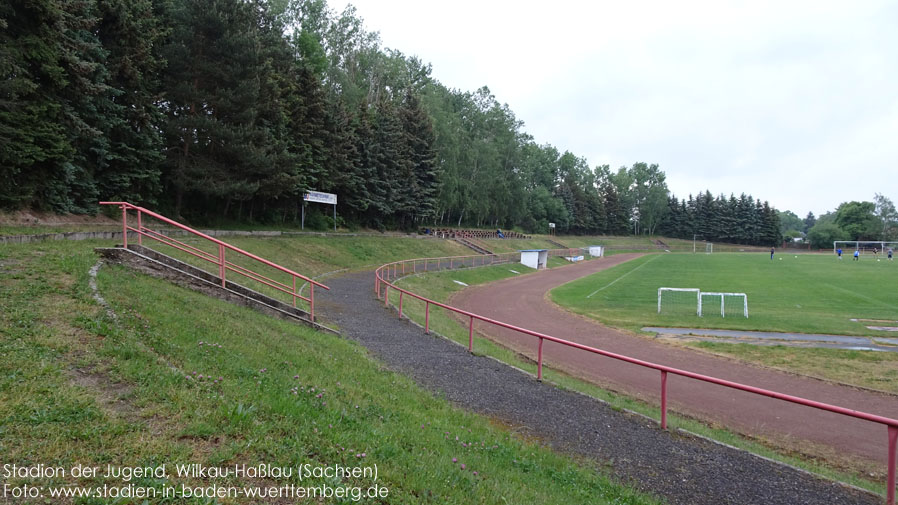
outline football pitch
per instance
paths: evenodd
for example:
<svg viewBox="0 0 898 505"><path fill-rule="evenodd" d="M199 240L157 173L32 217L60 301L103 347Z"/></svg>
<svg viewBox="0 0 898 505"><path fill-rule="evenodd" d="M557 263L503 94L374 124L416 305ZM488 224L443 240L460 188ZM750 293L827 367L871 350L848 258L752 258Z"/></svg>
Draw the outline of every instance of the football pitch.
<svg viewBox="0 0 898 505"><path fill-rule="evenodd" d="M898 261L876 260L868 255L857 262L848 257L839 261L834 255L816 254L778 254L772 262L768 253L668 254L648 255L556 288L549 295L554 302L574 312L591 317L611 326L635 330L645 326L690 327L898 337L898 332L868 330L867 325L898 326ZM720 315L718 298L716 311L706 306L701 318L695 314L695 295L690 300L692 310L680 308L677 314L657 314L657 293L659 287L696 288L704 292L738 292L747 294L749 318ZM892 322L855 322L850 319L872 319Z"/></svg>

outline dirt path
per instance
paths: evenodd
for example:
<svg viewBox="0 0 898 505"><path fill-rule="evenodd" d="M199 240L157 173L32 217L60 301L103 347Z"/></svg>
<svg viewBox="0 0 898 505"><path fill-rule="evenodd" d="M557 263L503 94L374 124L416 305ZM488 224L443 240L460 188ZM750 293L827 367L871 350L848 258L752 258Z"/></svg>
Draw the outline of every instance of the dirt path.
<svg viewBox="0 0 898 505"><path fill-rule="evenodd" d="M753 366L692 351L643 337L633 336L568 312L547 300L547 292L557 286L637 257L633 254L623 254L508 279L466 289L453 297L453 305L505 322L587 345L653 362L831 404L881 415L898 418L898 398ZM813 453L838 457L845 454L883 463L886 459L887 430L884 426L672 375L668 380L668 402L675 410L723 424L748 434L760 436L793 449L806 450L809 444L816 446ZM660 372L546 342L543 350L546 363L605 386L654 402L659 402ZM474 325L479 332L529 356L536 357L537 339L499 328Z"/></svg>

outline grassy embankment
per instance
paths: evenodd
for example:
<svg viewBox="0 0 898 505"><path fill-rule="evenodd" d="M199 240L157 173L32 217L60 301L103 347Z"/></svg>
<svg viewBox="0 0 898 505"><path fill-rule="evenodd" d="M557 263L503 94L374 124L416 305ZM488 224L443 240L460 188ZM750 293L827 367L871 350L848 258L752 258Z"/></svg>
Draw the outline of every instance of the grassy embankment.
<svg viewBox="0 0 898 505"><path fill-rule="evenodd" d="M96 261L92 247L108 243L92 242L54 242L0 247L0 447L6 463L71 466L76 463L96 465L148 466L179 463L300 465L378 466L379 485L389 489L389 498L368 503L654 503L649 499L611 483L584 462L572 460L515 437L481 417L468 414L421 390L405 377L384 370L356 344L241 308L117 267L103 267L98 278L100 291L120 317L113 322L91 298L87 272ZM297 270L348 268L385 260L376 244L333 243L330 252L325 244L258 240L251 244L297 258L345 258L336 264L288 263ZM113 479L9 479L10 485L122 485ZM159 490L169 485L210 486L210 480L170 477L166 480L140 477L131 483ZM303 480L302 485L371 486L371 478L324 479ZM275 479L225 479L219 485L283 485L287 482ZM171 503L209 503L213 500L177 499ZM399 245L391 244L382 251L392 254ZM221 499L223 503L241 503L247 500ZM414 256L434 253L408 250Z"/></svg>
<svg viewBox="0 0 898 505"><path fill-rule="evenodd" d="M820 457L810 459L784 450L765 440L752 440L721 428L672 414L667 420L674 429L680 428L774 459L793 465L832 479L850 483L880 493L885 491L880 479L883 469L869 463L841 457L822 447L809 450ZM467 270L452 271L405 277L398 282L401 286L421 295L439 301L447 301L453 293L465 288L456 281L471 285L486 283L516 275L511 269L524 273L529 270L521 265L501 265ZM607 402L613 407L634 411L655 419L659 418L658 406L642 402L604 390L544 366L544 375L546 379L563 387L585 393ZM475 353L491 356L535 374L536 368L534 361L536 343L531 357L526 357L483 338L475 333ZM462 324L439 308L431 308L430 323L432 330L467 347L468 340L467 323ZM896 363L893 353L879 353L848 351L839 357L851 364L854 370L875 374L872 378L881 386L881 374L892 372L871 369L869 360L888 363L893 367ZM403 313L423 325L424 304L407 296L403 303ZM826 362L839 352L829 351L821 353L812 349L784 349L785 353L795 351L802 356L824 355L816 364L818 370L827 368ZM607 270L615 273L608 278L613 280L641 265L647 257ZM780 348L759 348L748 346L739 346L758 353L776 351ZM393 292L390 303L398 306L398 296ZM864 382L854 374L852 383ZM593 288L604 284L594 281ZM750 304L753 311L758 309Z"/></svg>

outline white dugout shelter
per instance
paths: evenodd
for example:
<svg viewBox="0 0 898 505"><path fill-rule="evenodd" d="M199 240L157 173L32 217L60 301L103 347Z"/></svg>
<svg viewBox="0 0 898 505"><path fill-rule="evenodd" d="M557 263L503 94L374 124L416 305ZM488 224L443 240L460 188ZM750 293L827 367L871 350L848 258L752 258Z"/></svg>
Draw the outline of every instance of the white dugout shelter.
<svg viewBox="0 0 898 505"><path fill-rule="evenodd" d="M543 269L547 267L548 250L544 249L536 249L532 250L520 250L521 256L520 263L531 268L538 269Z"/></svg>

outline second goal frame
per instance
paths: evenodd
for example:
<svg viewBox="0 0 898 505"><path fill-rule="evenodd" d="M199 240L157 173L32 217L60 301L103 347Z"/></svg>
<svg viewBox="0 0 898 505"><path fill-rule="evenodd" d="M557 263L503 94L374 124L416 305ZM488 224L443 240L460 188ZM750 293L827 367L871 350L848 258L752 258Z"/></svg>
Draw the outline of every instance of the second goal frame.
<svg viewBox="0 0 898 505"><path fill-rule="evenodd" d="M700 292L700 298L707 296L720 296L720 315L725 318L725 309L726 305L725 301L727 297L742 298L743 317L748 318L747 294L743 293L717 292ZM707 304L703 304L703 306L707 306Z"/></svg>

